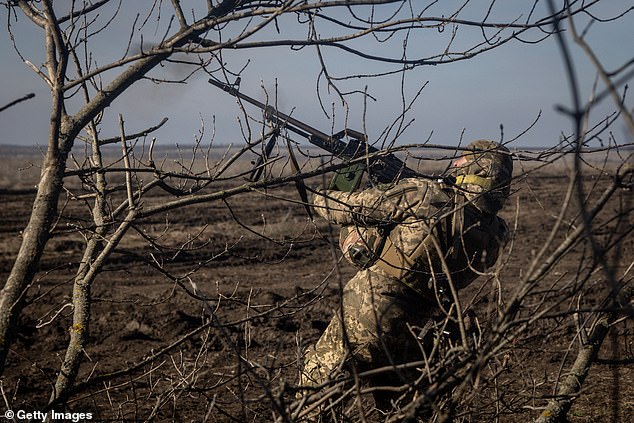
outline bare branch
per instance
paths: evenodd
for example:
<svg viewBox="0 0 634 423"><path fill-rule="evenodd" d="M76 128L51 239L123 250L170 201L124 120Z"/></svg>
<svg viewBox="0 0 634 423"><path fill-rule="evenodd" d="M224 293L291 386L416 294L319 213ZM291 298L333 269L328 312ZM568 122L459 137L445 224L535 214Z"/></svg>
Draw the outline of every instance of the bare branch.
<svg viewBox="0 0 634 423"><path fill-rule="evenodd" d="M12 101L4 106L0 107L0 112L1 112L17 104L35 97L35 93L29 93L29 94Z"/></svg>

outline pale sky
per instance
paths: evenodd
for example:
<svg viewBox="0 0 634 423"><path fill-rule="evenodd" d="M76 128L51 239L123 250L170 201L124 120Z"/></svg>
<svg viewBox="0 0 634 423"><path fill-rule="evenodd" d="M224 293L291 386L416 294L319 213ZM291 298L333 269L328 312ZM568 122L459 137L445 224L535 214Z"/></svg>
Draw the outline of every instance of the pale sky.
<svg viewBox="0 0 634 423"><path fill-rule="evenodd" d="M421 66L405 74L406 98L411 101L416 89L428 82L405 121L416 120L397 140L401 144L422 143L432 134L430 143L457 146L464 130L464 142L480 138L500 139L500 125L504 126L504 141L514 138L531 125L541 111L541 117L534 127L512 145L518 147L543 147L557 145L561 132L571 133L571 121L554 110L556 105L570 106L570 95L563 65L555 37L535 45L511 42L493 51L463 62L437 66ZM135 132L158 123L165 116L170 121L155 135L161 145L192 143L201 126L201 118L205 123L205 141L209 141L215 121L215 144L242 143L236 118L241 115L233 97L207 84L208 75L200 73L186 85L159 86L147 81L141 81L111 105L105 116L102 136L109 137L117 134L116 116L122 112L128 132ZM315 90L319 68L315 48L307 48L298 52L285 47L256 50L225 51L223 58L235 72L248 64L242 75L241 91L263 101L262 84L272 94L277 80L278 108L326 132L342 130L345 121L338 97L328 94L322 79L321 94L328 109L334 102L336 113L335 122L329 121L319 107ZM0 106L33 91L37 97L0 113L0 144L29 145L46 145L50 97L46 85L22 62L13 49L5 28L0 34ZM360 95L351 96L347 126L367 133L373 140L398 117L401 106L400 75L374 79L354 79L340 82L343 90L367 90L377 101L368 101L365 113ZM608 70L616 69L634 57L634 11L615 23L595 24L589 28L587 40ZM343 54L338 50L323 48L328 71L335 76L358 73L376 73L388 69L385 65ZM16 41L28 59L37 66L43 62L42 31L21 18L14 28ZM101 64L121 55L128 37L124 29L100 37L94 54ZM590 95L596 72L578 47L571 45L584 99ZM601 3L593 12L598 16L606 19L634 6L634 1L615 0ZM442 51L442 40L412 37L408 48L412 57L417 51ZM497 4L493 10L499 17L516 16L531 3L516 0ZM615 109L608 96L590 117L597 121ZM187 67L174 65L154 71L152 75L180 76L187 72ZM382 44L383 52L398 57L399 47ZM615 127L617 141L627 143L624 127ZM436 17L442 13L441 5L429 12ZM4 7L0 14L3 23L8 21ZM474 1L473 8L490 3ZM325 33L329 28L325 25L317 29ZM125 28L127 24L121 21L116 28ZM249 109L250 114L259 115L254 109ZM634 102L627 100L630 110ZM360 47L372 49L361 42Z"/></svg>

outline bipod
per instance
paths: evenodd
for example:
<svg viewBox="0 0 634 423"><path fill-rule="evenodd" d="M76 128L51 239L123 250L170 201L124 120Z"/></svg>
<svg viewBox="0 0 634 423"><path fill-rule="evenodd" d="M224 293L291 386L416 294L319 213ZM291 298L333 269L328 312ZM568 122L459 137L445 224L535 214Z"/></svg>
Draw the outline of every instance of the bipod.
<svg viewBox="0 0 634 423"><path fill-rule="evenodd" d="M249 181L254 182L258 181L261 177L271 153L277 141L277 137L279 136L279 129L275 128L270 138L266 143L264 150L261 155L259 155L257 160L253 163L254 165L253 169L252 169L248 178Z"/></svg>

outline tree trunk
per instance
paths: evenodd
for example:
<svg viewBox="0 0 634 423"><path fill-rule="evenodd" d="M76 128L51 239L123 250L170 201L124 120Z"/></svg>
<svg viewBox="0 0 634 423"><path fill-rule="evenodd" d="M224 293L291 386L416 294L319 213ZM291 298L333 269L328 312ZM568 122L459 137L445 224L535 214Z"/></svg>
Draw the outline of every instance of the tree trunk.
<svg viewBox="0 0 634 423"><path fill-rule="evenodd" d="M551 423L562 422L566 420L566 416L572 405L574 400L578 396L592 364L595 360L603 342L609 330L610 322L612 319L611 313L603 313L595 324L587 342L582 346L572 367L568 375L562 382L557 392L557 396L549 402L547 406L535 423Z"/></svg>
<svg viewBox="0 0 634 423"><path fill-rule="evenodd" d="M46 244L50 236L51 227L57 214L58 199L63 185L63 178L68 150L54 150L49 148L44 163L29 221L22 234L22 243L10 274L0 295L0 376L4 369L9 347L12 341L20 311L23 306L24 297L38 269L40 260Z"/></svg>

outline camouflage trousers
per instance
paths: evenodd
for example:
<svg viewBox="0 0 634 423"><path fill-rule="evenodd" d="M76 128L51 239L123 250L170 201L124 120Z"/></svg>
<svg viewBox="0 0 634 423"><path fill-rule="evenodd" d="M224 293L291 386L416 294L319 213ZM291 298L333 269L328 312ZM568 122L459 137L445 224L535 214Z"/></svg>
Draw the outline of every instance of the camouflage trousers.
<svg viewBox="0 0 634 423"><path fill-rule="evenodd" d="M380 269L374 266L356 274L345 286L343 292L343 308L336 313L316 344L308 348L305 354L303 371L300 377L300 385L305 386L317 386L335 378L342 373L346 373L352 365L359 372L375 368L414 361L422 359L421 345L416 335L438 310L414 291L399 281L390 277ZM394 371L380 374L373 379L364 381L371 385L386 386L401 386L412 381L412 372ZM378 393L374 395L377 406L381 407L379 402L389 404L390 394L382 395Z"/></svg>

